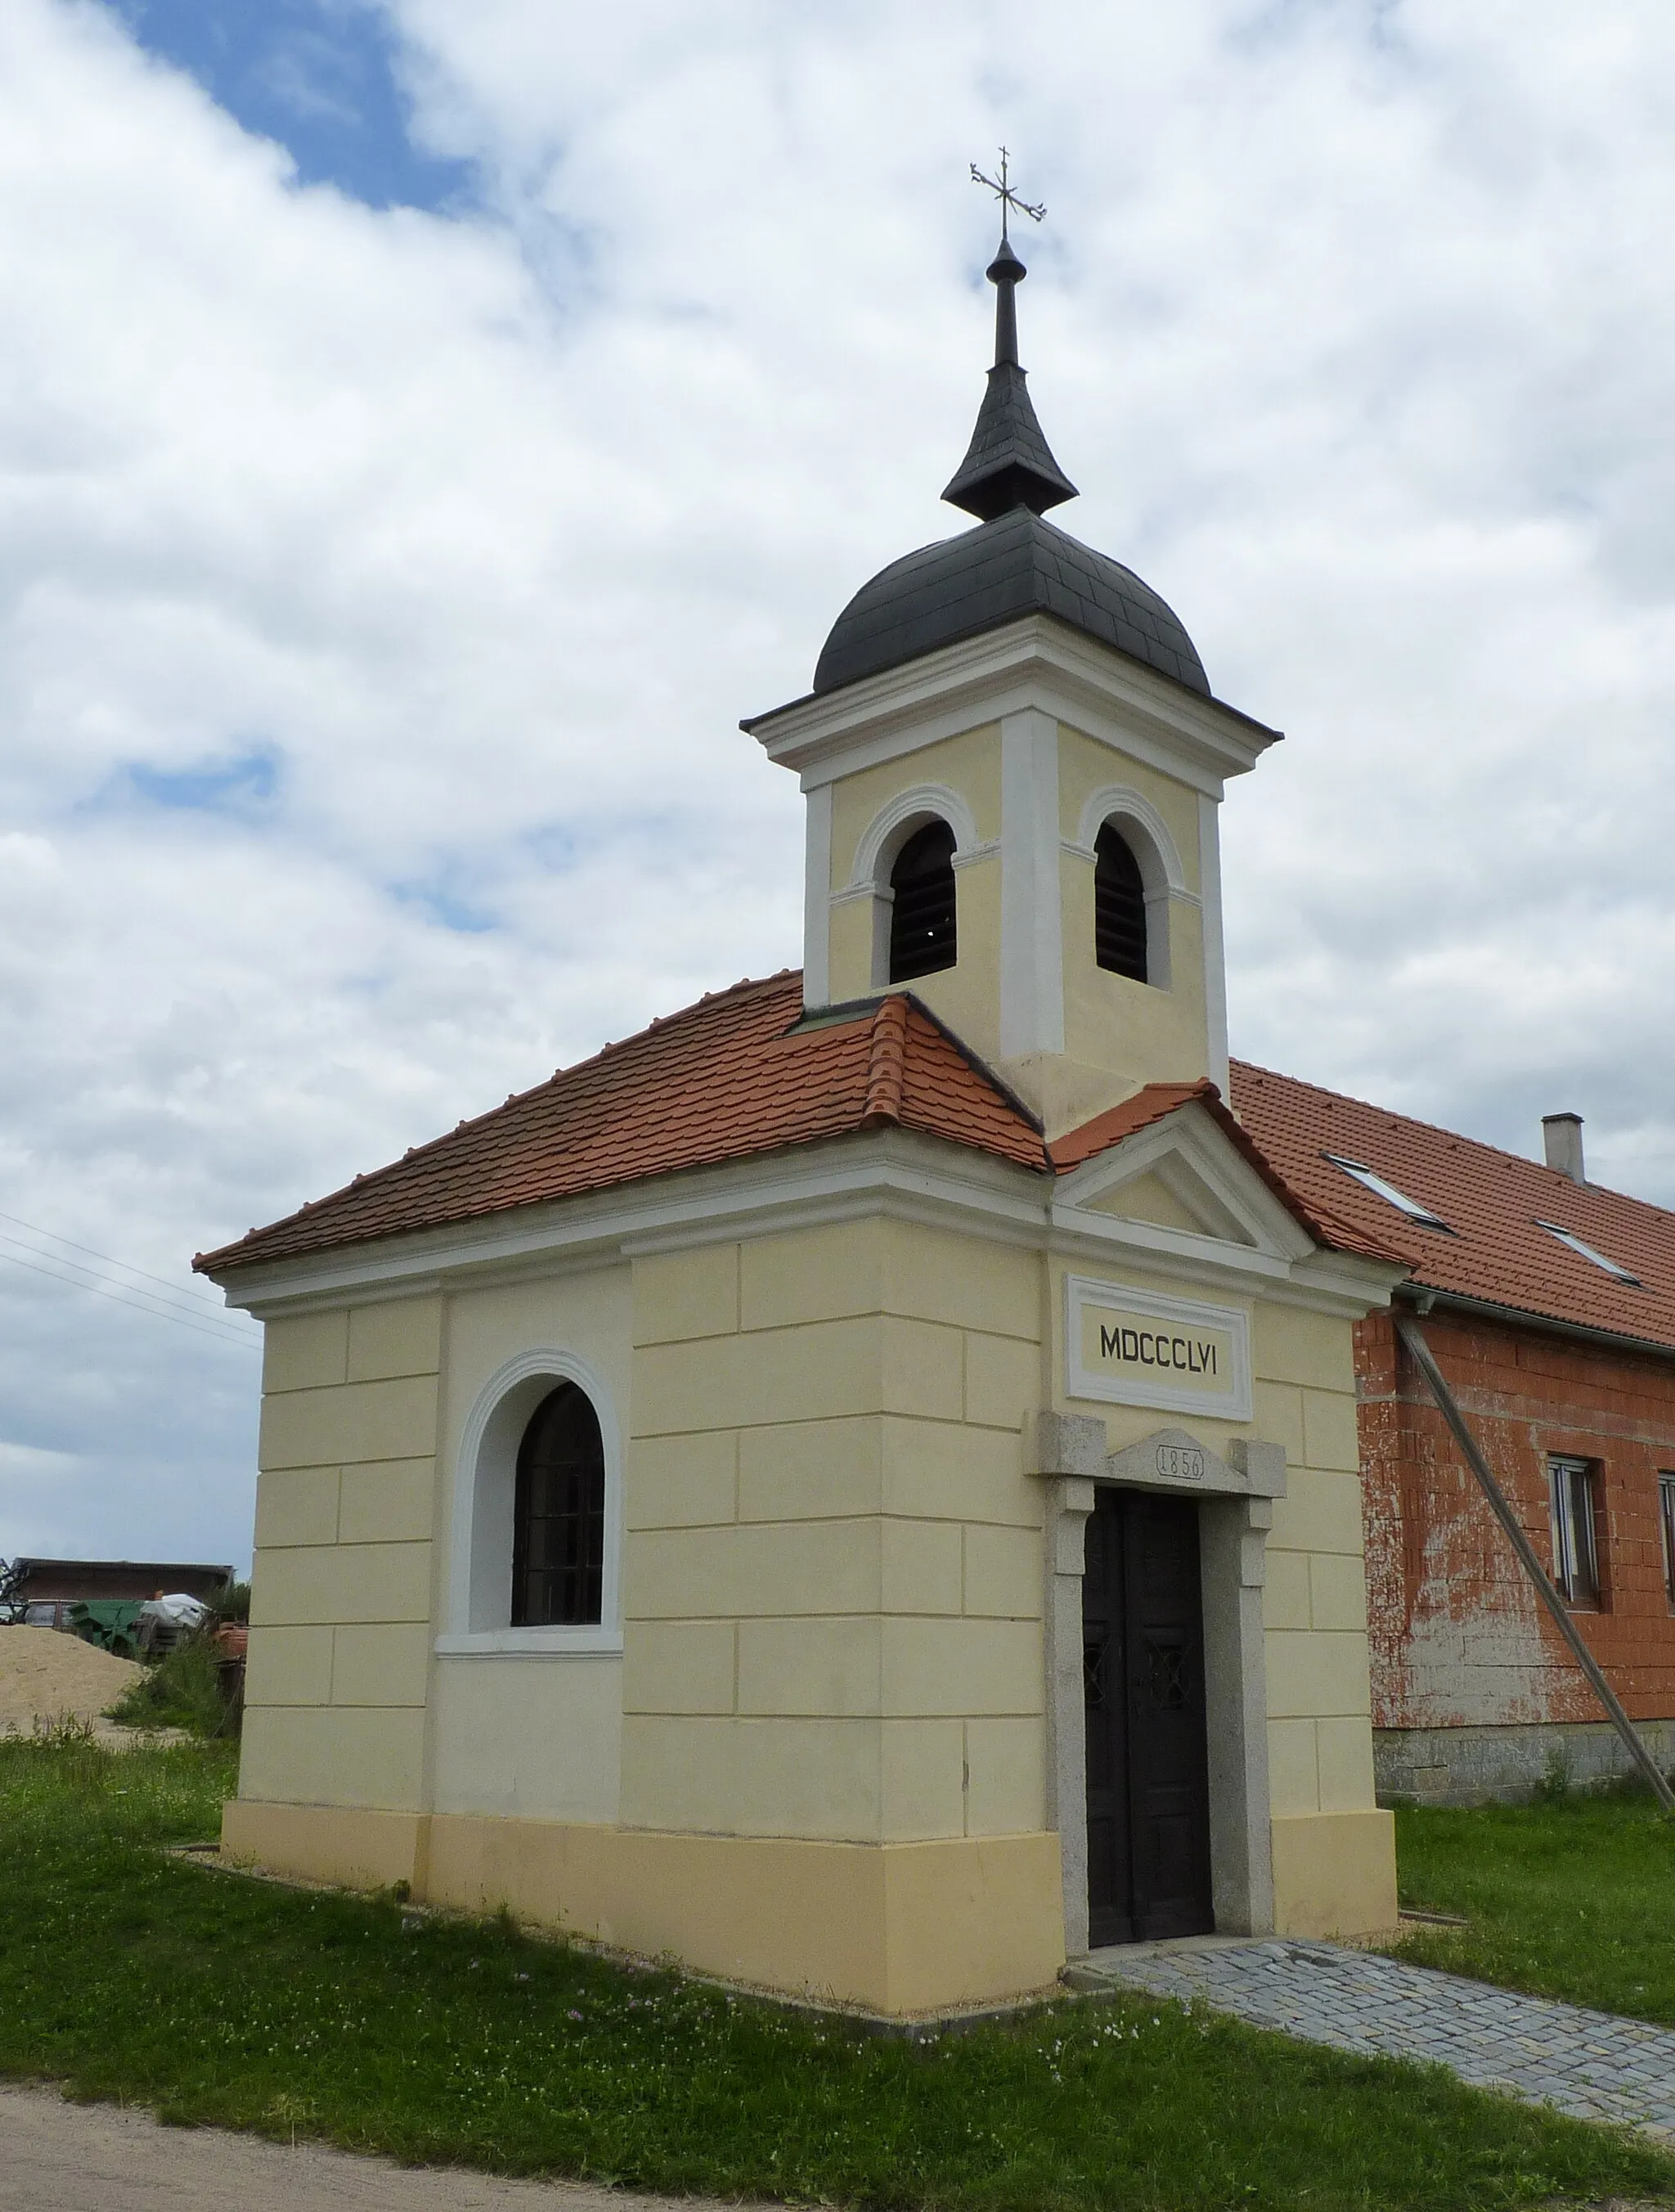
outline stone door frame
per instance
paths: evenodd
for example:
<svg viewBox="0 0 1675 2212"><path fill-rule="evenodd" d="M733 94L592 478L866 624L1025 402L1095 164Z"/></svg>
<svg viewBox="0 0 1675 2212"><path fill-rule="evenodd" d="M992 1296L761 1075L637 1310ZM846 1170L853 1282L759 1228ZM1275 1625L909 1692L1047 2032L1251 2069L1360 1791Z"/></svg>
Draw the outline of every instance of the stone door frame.
<svg viewBox="0 0 1675 2212"><path fill-rule="evenodd" d="M1046 1486L1044 1626L1048 1824L1060 1834L1066 1955L1084 1956L1089 1947L1085 1721L1083 1669L1083 1590L1086 1525L1100 1482L1198 1498L1205 1674L1212 1899L1217 1932L1253 1935L1272 1931L1273 1912L1262 1595L1273 1499L1285 1493L1284 1449L1259 1441L1235 1440L1225 1462L1182 1428L1164 1428L1121 1451L1108 1454L1102 1419L1042 1413L1033 1419L1029 1465Z"/></svg>

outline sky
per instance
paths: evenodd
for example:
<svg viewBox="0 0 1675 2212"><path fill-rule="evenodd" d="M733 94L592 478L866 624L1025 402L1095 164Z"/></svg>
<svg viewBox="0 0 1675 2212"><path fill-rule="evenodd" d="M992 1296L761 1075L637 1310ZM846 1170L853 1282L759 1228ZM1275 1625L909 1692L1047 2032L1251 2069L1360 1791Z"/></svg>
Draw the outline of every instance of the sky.
<svg viewBox="0 0 1675 2212"><path fill-rule="evenodd" d="M190 1260L714 988L800 957L801 800L737 722L806 690L822 637L852 592L891 558L964 526L936 496L964 450L988 357L992 205L967 176L1002 143L1048 221L1026 238L1021 347L1046 434L1083 495L1053 519L1144 574L1186 622L1218 696L1288 733L1223 808L1230 1021L1235 1053L1532 1154L1545 1111L1581 1111L1593 1177L1675 1206L1675 15L1648 0L1199 0L1163 9L1133 0L9 0L0 13L0 1552L246 1561L252 1508L258 1330L190 1273Z"/></svg>

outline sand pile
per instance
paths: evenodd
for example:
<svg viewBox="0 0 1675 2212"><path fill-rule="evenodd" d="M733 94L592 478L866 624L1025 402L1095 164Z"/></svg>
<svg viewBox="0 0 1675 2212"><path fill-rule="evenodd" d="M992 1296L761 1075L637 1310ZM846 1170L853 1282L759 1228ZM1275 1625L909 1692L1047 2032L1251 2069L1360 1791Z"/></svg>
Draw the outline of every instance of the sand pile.
<svg viewBox="0 0 1675 2212"><path fill-rule="evenodd" d="M0 1626L0 1733L30 1733L37 1719L47 1724L68 1714L94 1722L144 1670L138 1663L114 1656L62 1631L42 1627Z"/></svg>

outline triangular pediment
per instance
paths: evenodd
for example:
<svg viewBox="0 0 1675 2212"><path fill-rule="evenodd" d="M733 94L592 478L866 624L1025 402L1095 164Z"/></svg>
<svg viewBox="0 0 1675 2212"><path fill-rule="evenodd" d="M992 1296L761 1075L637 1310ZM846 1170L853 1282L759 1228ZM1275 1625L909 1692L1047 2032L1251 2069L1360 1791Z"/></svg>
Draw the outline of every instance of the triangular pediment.
<svg viewBox="0 0 1675 2212"><path fill-rule="evenodd" d="M1105 1149L1060 1179L1054 1212L1124 1222L1293 1261L1314 1249L1314 1240L1211 1115L1195 1102Z"/></svg>

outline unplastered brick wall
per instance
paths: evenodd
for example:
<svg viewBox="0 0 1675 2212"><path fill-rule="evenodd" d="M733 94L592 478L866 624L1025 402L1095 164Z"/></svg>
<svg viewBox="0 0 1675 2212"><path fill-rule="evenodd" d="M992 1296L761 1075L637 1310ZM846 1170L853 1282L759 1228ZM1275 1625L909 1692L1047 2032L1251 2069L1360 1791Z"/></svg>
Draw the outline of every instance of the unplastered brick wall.
<svg viewBox="0 0 1675 2212"><path fill-rule="evenodd" d="M241 1796L271 1801L405 1808L420 1804L431 1602L431 1570L441 1309L440 1298L422 1297L279 1319L267 1326Z"/></svg>
<svg viewBox="0 0 1675 2212"><path fill-rule="evenodd" d="M1412 1729L1597 1721L1598 1709L1385 1315L1359 1324L1356 1340L1375 1727ZM1575 1614L1591 1648L1634 1718L1675 1717L1675 1626L1666 1589L1658 1475L1675 1470L1675 1362L1571 1341L1543 1331L1434 1311L1424 1322L1425 1335L1542 1562L1552 1570L1549 1455L1571 1455L1593 1462L1600 1607Z"/></svg>
<svg viewBox="0 0 1675 2212"><path fill-rule="evenodd" d="M622 1819L634 1826L864 1841L1014 1834L1044 1826L1041 1487L1022 1473L1021 1423L1041 1391L1040 1263L1027 1254L883 1218L652 1257L635 1262L633 1425L627 1480Z"/></svg>

